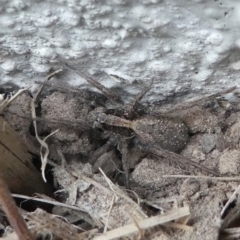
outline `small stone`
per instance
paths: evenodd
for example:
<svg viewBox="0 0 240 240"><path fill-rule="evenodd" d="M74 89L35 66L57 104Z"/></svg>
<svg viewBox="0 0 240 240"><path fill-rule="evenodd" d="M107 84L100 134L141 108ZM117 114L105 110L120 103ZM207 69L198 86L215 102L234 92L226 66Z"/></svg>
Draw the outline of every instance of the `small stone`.
<svg viewBox="0 0 240 240"><path fill-rule="evenodd" d="M217 136L213 134L204 134L202 137L202 139L200 141L202 148L202 152L206 154L210 153L215 147L216 146Z"/></svg>
<svg viewBox="0 0 240 240"><path fill-rule="evenodd" d="M148 188L161 188L166 186L171 185L175 186L177 180L173 178L167 178L161 177L166 174L170 175L177 174L183 174L183 170L177 167L175 167L169 164L169 162L162 161L161 163L158 161L154 161L153 159L149 159L145 158L137 165L131 176L132 176L132 180L139 184L141 187Z"/></svg>

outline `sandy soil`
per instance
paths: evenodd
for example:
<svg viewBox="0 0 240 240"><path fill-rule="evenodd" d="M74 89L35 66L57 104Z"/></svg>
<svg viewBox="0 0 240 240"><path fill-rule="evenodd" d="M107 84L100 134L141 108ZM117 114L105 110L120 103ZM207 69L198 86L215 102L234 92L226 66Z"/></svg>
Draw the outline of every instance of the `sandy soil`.
<svg viewBox="0 0 240 240"><path fill-rule="evenodd" d="M77 95L55 91L43 97L40 103L41 107L38 114L46 120L38 122L38 132L42 139L55 130L60 129L57 133L50 137L47 142L50 149L49 159L58 165L52 169L57 188L62 190L61 198L63 202L78 206L82 209L82 214L78 214L78 218L83 220L82 226L103 228L108 217L108 228L113 229L153 215L162 214L174 209L184 206L189 206L191 213L186 225L193 227L193 231L166 227L158 227L144 232L142 239L207 239L211 240L224 239L223 234L224 229L232 227L232 223L238 218L238 213L231 218L231 211L227 211L223 219L220 214L226 202L237 188L240 181L218 179L214 178L199 169L176 164L171 159L156 157L139 148L133 138L128 147L128 160L131 171L130 176L130 186L135 195L131 192L125 191L123 169L121 161L122 156L118 143L121 132L114 128L100 129L94 125L96 112L102 107L97 98L93 96L92 101L83 99ZM239 102L229 102L223 97L209 99L186 109L182 109L171 112L163 113L171 117L180 117L187 125L189 129L189 139L186 146L179 154L184 158L189 158L203 166L218 172L221 177L238 176L240 165L240 152L239 148L240 132L240 107ZM25 92L7 110L4 117L13 127L21 133L31 152L39 154L39 145L34 136L31 126L30 96ZM114 198L106 178L98 171L100 166L121 194ZM162 113L169 106L152 106L149 111L157 115ZM77 214L66 210L63 217L71 219ZM114 136L112 145L104 146L110 136ZM136 239L137 235L131 235L130 239ZM59 213L60 209L54 208L55 212ZM107 107L111 103L103 102ZM138 198L140 205L135 203ZM209 178L202 178L202 176L209 176ZM55 123L49 120L58 120ZM64 159L59 153L63 153ZM225 219L229 220L225 224ZM131 197L126 198L122 195Z"/></svg>

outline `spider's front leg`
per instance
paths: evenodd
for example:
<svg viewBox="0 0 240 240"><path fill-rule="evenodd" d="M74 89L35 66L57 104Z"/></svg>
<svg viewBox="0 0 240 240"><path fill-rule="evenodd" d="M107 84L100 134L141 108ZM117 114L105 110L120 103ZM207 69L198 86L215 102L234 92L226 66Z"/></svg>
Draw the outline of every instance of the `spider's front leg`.
<svg viewBox="0 0 240 240"><path fill-rule="evenodd" d="M108 115L102 112L100 114L100 111L97 115L97 123L100 124L106 124L106 125L119 127L132 128L132 121L112 115Z"/></svg>
<svg viewBox="0 0 240 240"><path fill-rule="evenodd" d="M126 107L124 111L124 116L128 118L129 119L131 119L133 117L134 113L135 109L136 111L137 106L141 100L145 95L148 91L150 91L151 88L153 84L154 80L152 79L149 85L149 86L144 87L142 91L136 95L132 102L128 105Z"/></svg>
<svg viewBox="0 0 240 240"><path fill-rule="evenodd" d="M80 76L86 80L86 81L99 90L110 100L112 100L119 103L122 103L122 101L120 97L115 93L111 91L107 88L97 81L90 77L85 75L79 71L75 67L71 66L70 65L65 63L65 66L77 73Z"/></svg>

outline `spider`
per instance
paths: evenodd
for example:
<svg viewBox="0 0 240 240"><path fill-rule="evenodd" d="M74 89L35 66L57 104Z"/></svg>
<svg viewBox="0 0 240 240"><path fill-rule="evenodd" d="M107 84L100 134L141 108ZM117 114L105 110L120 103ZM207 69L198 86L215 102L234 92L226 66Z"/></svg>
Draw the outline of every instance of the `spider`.
<svg viewBox="0 0 240 240"><path fill-rule="evenodd" d="M125 183L127 188L129 188L129 172L128 149L129 144L133 143L145 151L159 157L169 158L177 164L185 166L192 166L212 174L217 175L217 172L200 165L194 161L183 157L178 154L186 145L188 140L189 134L188 126L178 117L171 117L166 114L157 116L149 114L140 103L141 100L146 93L151 89L153 82L142 90L129 105L125 106L121 98L115 93L111 91L95 80L80 73L77 69L67 65L67 67L73 70L82 77L99 90L111 101L116 103L117 108L111 109L105 106L101 107L97 107L86 116L86 121L89 128L102 130L107 136L107 141L103 146L96 150L89 160L91 164L100 156L108 150L110 146L116 146L121 153L122 157L123 168L125 173ZM46 85L53 85L48 83L43 83Z"/></svg>
<svg viewBox="0 0 240 240"><path fill-rule="evenodd" d="M119 117L114 115L108 114L101 112L97 114L97 122L108 126L112 126L130 129L132 130L137 141L135 141L139 147L159 157L170 158L178 164L184 164L188 165L193 166L213 175L217 175L216 172L198 164L190 159L184 158L177 154L179 152L186 146L188 140L189 134L189 130L187 125L180 118L167 116L168 115L160 115L156 116L147 114L145 113L141 116L134 120L130 118L133 116L133 112L137 106L137 104L150 88L150 87L146 87L142 92L138 94L131 104L125 108L123 115L126 118ZM126 176L126 185L129 189L129 172L127 148L127 140L122 138L121 137L120 144L120 150L122 154L122 158L123 166ZM153 80L150 85L151 86L153 82Z"/></svg>

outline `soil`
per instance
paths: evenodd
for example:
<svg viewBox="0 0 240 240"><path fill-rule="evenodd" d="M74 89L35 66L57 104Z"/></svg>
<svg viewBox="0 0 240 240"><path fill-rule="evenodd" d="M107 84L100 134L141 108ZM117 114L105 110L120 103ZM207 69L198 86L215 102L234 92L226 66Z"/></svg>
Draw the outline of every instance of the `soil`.
<svg viewBox="0 0 240 240"><path fill-rule="evenodd" d="M169 227L160 228L158 227L145 232L143 239L205 239L214 240L223 239L223 228L230 228L236 217L224 225L225 218L232 212L227 211L221 218L221 212L225 204L238 186L240 181L227 181L210 177L205 179L200 177L207 175L199 169L177 165L169 159L152 156L133 144L129 145L130 184L132 192L125 191L124 176L122 172L121 155L117 147L112 145L94 161L90 160L93 155L97 156L96 152L103 147L111 133L111 129L94 131L94 111L98 110L97 99L90 103L75 95L55 91L41 98L39 115L46 120L38 123L38 132L42 139L57 129L60 130L47 140L50 150L49 159L57 165L53 169L53 174L56 182L55 187L61 190L61 201L80 207L83 213L77 216L83 220L87 228L103 228L108 217L108 228L113 229L137 221L146 217L164 213L183 206L189 206L191 213L187 225L193 227L193 231L176 229ZM240 169L240 102L229 102L222 97L211 99L211 104L207 101L203 104L192 107L188 109L175 111L166 115L173 117L180 117L189 128L189 139L186 146L179 154L183 157L189 158L204 166L216 171L223 177L238 176ZM23 93L5 112L4 117L13 127L21 133L31 152L39 154L39 146L31 129L30 95ZM110 190L110 184L98 170L100 166L107 176L115 184L113 188L122 194L114 197ZM154 115L160 114L164 106L153 106ZM75 213L66 210L63 216L70 220ZM131 235L129 239L136 239L137 235ZM131 201L125 198L126 194L130 196ZM137 198L141 203L140 207L136 203ZM64 158L59 155L59 151L66 157ZM52 123L53 119L58 121ZM54 211L59 212L56 207Z"/></svg>

